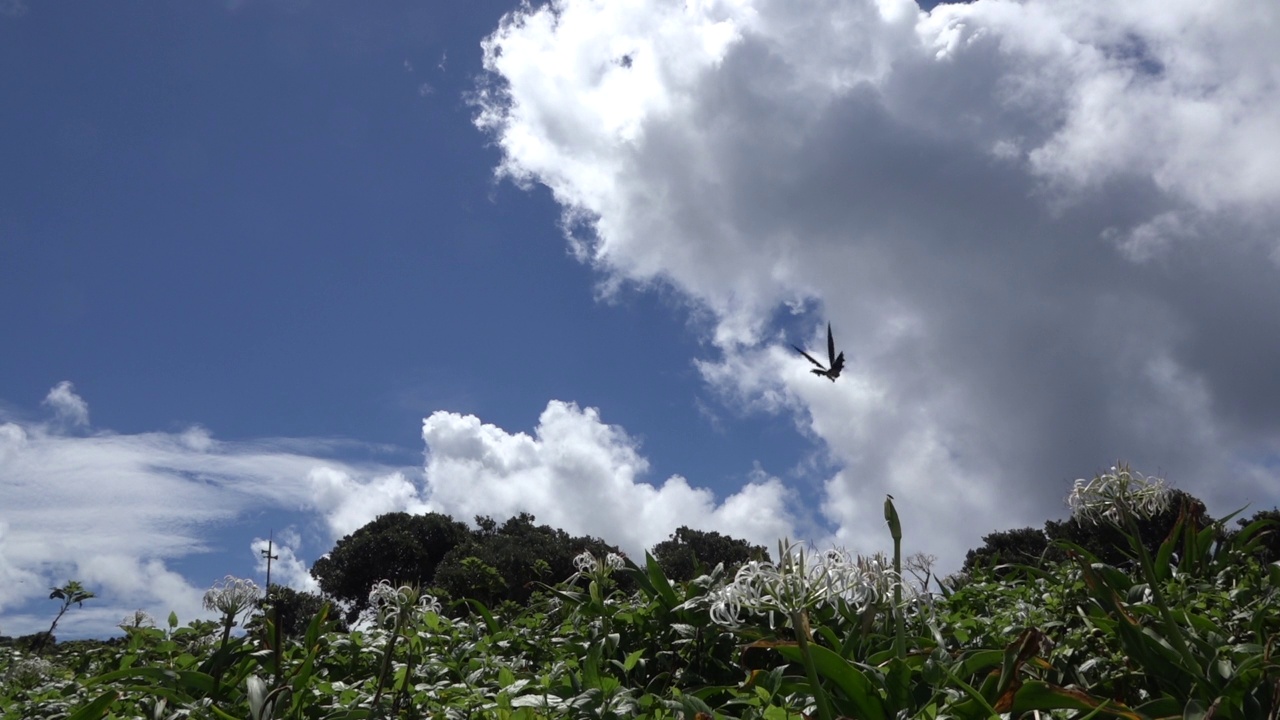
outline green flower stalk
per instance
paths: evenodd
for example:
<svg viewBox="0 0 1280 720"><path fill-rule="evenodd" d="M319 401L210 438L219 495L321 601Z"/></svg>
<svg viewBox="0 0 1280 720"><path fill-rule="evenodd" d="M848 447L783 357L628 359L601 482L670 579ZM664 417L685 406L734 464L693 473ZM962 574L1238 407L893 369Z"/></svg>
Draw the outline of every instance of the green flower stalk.
<svg viewBox="0 0 1280 720"><path fill-rule="evenodd" d="M894 576L900 580L894 584L895 644L895 654L900 660L905 658L905 625L904 610L902 602L901 563L901 548L902 532L900 520L893 502L893 496L887 495L884 505L884 516L889 527L894 544Z"/></svg>
<svg viewBox="0 0 1280 720"><path fill-rule="evenodd" d="M385 579L373 586L369 595L369 604L377 614L378 623L384 627L391 626L391 634L388 639L373 701L375 708L380 701L386 681L390 673L395 646L406 625L413 620L421 619L428 613L440 614L442 606L434 596L422 592L417 588L407 585L396 587ZM410 673L406 672L404 684L407 688ZM408 662L412 666L412 656Z"/></svg>
<svg viewBox="0 0 1280 720"><path fill-rule="evenodd" d="M1141 475L1122 463L1088 481L1077 479L1066 501L1074 517L1082 522L1107 523L1128 534L1156 606L1165 623L1167 632L1175 648L1189 667L1204 671L1187 644L1181 628L1176 622L1161 590L1152 559L1143 542L1137 522L1138 518L1149 519L1168 509L1172 500L1172 492L1162 479Z"/></svg>
<svg viewBox="0 0 1280 720"><path fill-rule="evenodd" d="M710 619L717 624L733 629L741 626L744 615L768 615L771 628L777 614L791 622L821 720L834 720L834 714L829 700L819 682L810 647L812 636L808 619L810 611L821 606L844 603L860 612L877 600L876 582L843 550L833 549L817 555L806 554L803 546L782 540L779 545L779 564L755 561L746 564L739 569L733 581L711 596Z"/></svg>

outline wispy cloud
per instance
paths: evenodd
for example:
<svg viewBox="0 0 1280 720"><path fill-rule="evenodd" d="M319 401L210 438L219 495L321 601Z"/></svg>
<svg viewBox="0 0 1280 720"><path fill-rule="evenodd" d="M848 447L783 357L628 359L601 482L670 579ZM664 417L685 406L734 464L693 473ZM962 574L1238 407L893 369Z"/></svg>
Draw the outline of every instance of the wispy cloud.
<svg viewBox="0 0 1280 720"><path fill-rule="evenodd" d="M15 18L26 15L29 9L24 0L0 0L0 15Z"/></svg>
<svg viewBox="0 0 1280 720"><path fill-rule="evenodd" d="M375 513L385 508L404 509L392 491L402 476L396 468L333 459L334 442L318 440L265 440L257 442L222 442L200 427L173 433L117 434L101 430L73 436L62 432L63 424L0 422L0 602L6 632L33 631L7 615L47 596L48 587L72 578L83 581L99 595L94 602L113 622L138 607L163 615L174 609L185 619L204 616L199 600L204 590L174 568L179 561L221 550L210 543L211 532L253 512L298 512L336 533L361 522L350 515L353 505ZM46 404L81 428L87 420L87 403L73 393L69 382L54 387ZM284 578L306 584L297 569L296 540L285 548ZM336 473L346 478L346 484L336 489L322 479ZM392 500L378 504L364 498L386 492ZM248 557L235 557L235 565L249 568ZM93 632L110 633L112 627L93 627ZM72 623L64 631L89 627ZM86 613L77 624L99 615Z"/></svg>

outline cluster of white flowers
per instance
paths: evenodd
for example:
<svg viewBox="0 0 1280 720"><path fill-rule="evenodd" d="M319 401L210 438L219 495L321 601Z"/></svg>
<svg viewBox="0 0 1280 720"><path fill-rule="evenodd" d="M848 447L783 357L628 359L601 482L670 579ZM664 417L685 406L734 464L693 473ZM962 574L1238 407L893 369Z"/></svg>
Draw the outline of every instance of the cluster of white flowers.
<svg viewBox="0 0 1280 720"><path fill-rule="evenodd" d="M407 585L397 587L384 579L373 586L368 597L370 606L385 621L396 621L402 613L420 616L428 612L438 614L442 613L442 605L434 596Z"/></svg>
<svg viewBox="0 0 1280 720"><path fill-rule="evenodd" d="M768 614L772 625L774 612L790 617L795 613L812 609L821 605L845 603L859 612L878 599L881 585L887 571L877 565L877 573L865 571L844 549L831 549L816 555L807 554L803 546L784 542L779 549L780 563L752 561L739 568L733 581L712 594L710 612L712 622L731 628L741 627L744 615Z"/></svg>
<svg viewBox="0 0 1280 720"><path fill-rule="evenodd" d="M1167 509L1172 501L1172 491L1167 487L1162 479L1144 476L1122 465L1089 480L1077 479L1066 501L1075 518L1086 521L1118 523L1122 521L1122 513L1127 512L1139 517L1151 517Z"/></svg>
<svg viewBox="0 0 1280 720"><path fill-rule="evenodd" d="M4 682L7 686L29 690L43 683L53 673L54 665L49 661L36 656L15 657L4 675Z"/></svg>
<svg viewBox="0 0 1280 720"><path fill-rule="evenodd" d="M610 572L622 569L625 565L625 558L615 553L608 553L602 561L588 551L584 551L574 558L573 563L578 572L585 574L590 574L600 572Z"/></svg>
<svg viewBox="0 0 1280 720"><path fill-rule="evenodd" d="M261 595L261 590L253 580L228 575L206 592L203 598L203 607L208 610L215 610L223 614L224 622L233 623L238 615L252 609Z"/></svg>
<svg viewBox="0 0 1280 720"><path fill-rule="evenodd" d="M118 627L127 632L131 629L152 628L157 627L154 618L144 610L139 609L130 615L124 617Z"/></svg>

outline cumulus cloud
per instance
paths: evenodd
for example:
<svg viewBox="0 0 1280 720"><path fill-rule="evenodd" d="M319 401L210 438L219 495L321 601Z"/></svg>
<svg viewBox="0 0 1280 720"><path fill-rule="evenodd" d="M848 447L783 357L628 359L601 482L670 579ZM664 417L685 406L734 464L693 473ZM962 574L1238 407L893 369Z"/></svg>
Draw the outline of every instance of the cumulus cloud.
<svg viewBox="0 0 1280 720"><path fill-rule="evenodd" d="M353 532L382 514L401 511L419 513L431 511L419 498L420 489L400 472L371 477L331 466L315 467L307 473L309 507L322 513L333 536L340 537Z"/></svg>
<svg viewBox="0 0 1280 720"><path fill-rule="evenodd" d="M476 122L504 153L498 173L523 185L544 184L563 208L567 237L577 256L600 270L603 286L667 284L714 318L715 356L698 362L707 381L738 408L789 415L832 459L822 507L834 537L864 547L882 535L882 494L894 492L912 543L954 566L985 532L1058 518L1069 482L1123 458L1173 481L1224 512L1248 501L1272 504L1280 485L1276 463L1280 411L1280 284L1280 73L1273 59L1280 8L1266 0L1232 0L1222 5L1144 0L1123 4L988 0L921 10L912 0L830 0L798 6L778 0L686 3L560 0L512 12L483 44L488 75L476 94ZM850 365L836 385L814 378L785 342L819 344L828 317L846 346ZM508 477L538 443L510 439L473 448L511 450L470 461ZM629 467L625 453L598 460L601 466Z"/></svg>
<svg viewBox="0 0 1280 720"><path fill-rule="evenodd" d="M297 550L303 541L295 529L289 528L274 538L255 538L250 546L256 561L256 571L265 578L270 572L270 583L293 588L300 591L311 592L319 592L319 585L309 572L310 564L297 555ZM267 564L270 555L270 565Z"/></svg>
<svg viewBox="0 0 1280 720"><path fill-rule="evenodd" d="M534 514L539 522L580 534L602 537L637 558L680 526L716 530L771 547L778 538L795 534L790 493L780 480L757 473L736 493L718 500L709 489L693 487L684 477L671 476L656 487L643 479L648 467L635 442L620 428L603 423L597 410L552 400L539 418L533 434L511 433L472 416L439 411L424 420L423 436L428 448L426 497L432 509L469 521L478 514L504 519L525 511Z"/></svg>
<svg viewBox="0 0 1280 720"><path fill-rule="evenodd" d="M76 426L87 426L89 422L88 404L78 395L74 392L72 383L68 381L63 381L51 389L44 400L44 404L52 408L60 422Z"/></svg>

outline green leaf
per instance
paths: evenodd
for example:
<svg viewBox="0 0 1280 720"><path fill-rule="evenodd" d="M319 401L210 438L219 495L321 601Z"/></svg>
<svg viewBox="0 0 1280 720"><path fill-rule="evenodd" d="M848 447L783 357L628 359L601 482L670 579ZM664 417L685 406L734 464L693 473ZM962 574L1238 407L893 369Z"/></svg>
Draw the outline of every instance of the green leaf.
<svg viewBox="0 0 1280 720"><path fill-rule="evenodd" d="M176 611L171 611L168 617L168 627L172 630L178 627L179 620Z"/></svg>
<svg viewBox="0 0 1280 720"><path fill-rule="evenodd" d="M960 678L971 678L982 671L1002 665L1004 658L1004 651L991 649L975 651L964 659L954 671Z"/></svg>
<svg viewBox="0 0 1280 720"><path fill-rule="evenodd" d="M1115 716L1135 720L1145 720L1145 717L1124 705L1113 700L1097 698L1082 691L1064 688L1036 680L1028 680L1013 696L1012 707L1008 708L996 707L997 712L1008 712L1014 716L1034 711L1063 710L1099 711Z"/></svg>
<svg viewBox="0 0 1280 720"><path fill-rule="evenodd" d="M98 720L105 716L110 706L118 698L118 692L115 690L109 690L67 717L67 720Z"/></svg>
<svg viewBox="0 0 1280 720"><path fill-rule="evenodd" d="M662 569L656 560L650 553L646 552L646 572L649 580L663 601L668 610L679 604L678 598L673 588Z"/></svg>
<svg viewBox="0 0 1280 720"><path fill-rule="evenodd" d="M477 600L472 599L468 599L464 601L473 608L483 619L490 634L494 634L499 632L501 628L490 611L484 604Z"/></svg>
<svg viewBox="0 0 1280 720"><path fill-rule="evenodd" d="M810 644L809 649L818 675L831 681L844 695L855 710L855 715L862 720L884 720L887 716L881 693L869 679L854 665L836 653L820 645ZM759 641L747 647L771 647L789 660L799 663L803 661L800 649L795 643L778 641Z"/></svg>
<svg viewBox="0 0 1280 720"><path fill-rule="evenodd" d="M623 666L625 672L629 672L634 669L639 660L644 656L645 650L642 648L629 654L624 661Z"/></svg>

